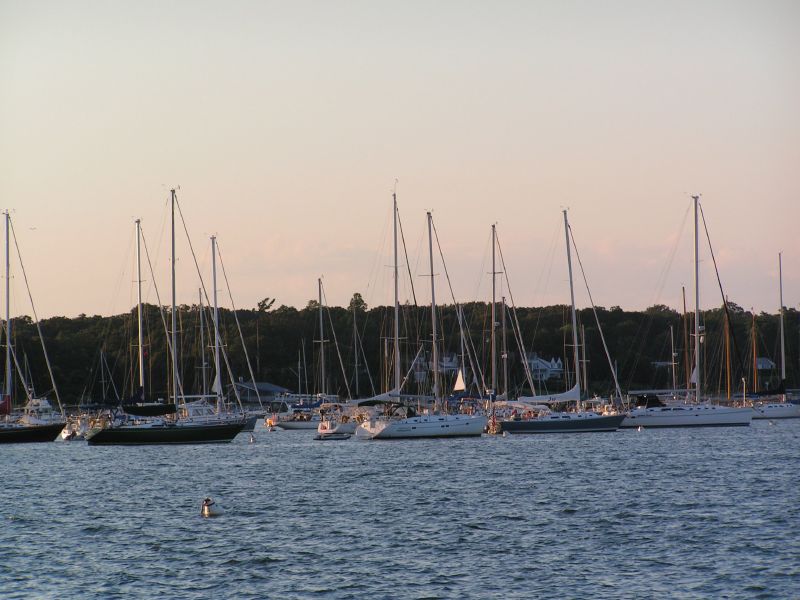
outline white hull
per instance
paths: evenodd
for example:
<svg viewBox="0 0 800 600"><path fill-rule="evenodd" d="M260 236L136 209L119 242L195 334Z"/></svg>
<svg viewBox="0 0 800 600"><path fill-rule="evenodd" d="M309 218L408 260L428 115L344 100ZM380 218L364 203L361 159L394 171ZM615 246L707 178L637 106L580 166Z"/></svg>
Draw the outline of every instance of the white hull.
<svg viewBox="0 0 800 600"><path fill-rule="evenodd" d="M753 407L753 419L777 419L800 418L800 405L793 404L788 402L775 402L773 403L755 404Z"/></svg>
<svg viewBox="0 0 800 600"><path fill-rule="evenodd" d="M422 438L480 436L486 427L487 419L483 416L472 416L460 415L441 415L419 416L407 418L388 418L384 417L371 419L358 425L355 430L356 436L365 439L399 439Z"/></svg>
<svg viewBox="0 0 800 600"><path fill-rule="evenodd" d="M354 434L356 430L357 422L353 420L343 423L336 421L324 420L317 426L317 432L321 435L344 434Z"/></svg>
<svg viewBox="0 0 800 600"><path fill-rule="evenodd" d="M738 408L726 407L715 405L701 404L699 405L689 405L643 408L631 410L621 424L620 428L635 428L639 427L650 428L679 427L741 426L748 426L754 414L752 408Z"/></svg>
<svg viewBox="0 0 800 600"><path fill-rule="evenodd" d="M320 422L317 420L313 420L305 421L298 420L294 421L279 421L274 425L277 427L286 430L316 430Z"/></svg>

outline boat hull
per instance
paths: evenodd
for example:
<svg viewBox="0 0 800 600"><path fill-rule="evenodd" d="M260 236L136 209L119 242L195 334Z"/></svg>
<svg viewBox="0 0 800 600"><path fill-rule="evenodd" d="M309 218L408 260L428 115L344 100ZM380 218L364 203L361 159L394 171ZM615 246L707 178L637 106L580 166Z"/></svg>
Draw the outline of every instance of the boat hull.
<svg viewBox="0 0 800 600"><path fill-rule="evenodd" d="M375 419L363 422L356 427L356 436L363 439L405 439L428 438L461 437L479 437L484 431L487 421L485 417L479 417L463 415L434 415L407 418L403 419Z"/></svg>
<svg viewBox="0 0 800 600"><path fill-rule="evenodd" d="M274 425L277 427L286 430L317 430L320 421L297 421L279 421Z"/></svg>
<svg viewBox="0 0 800 600"><path fill-rule="evenodd" d="M313 438L316 440L325 441L325 440L329 441L346 440L350 439L352 434L348 433L328 433L326 434L318 434Z"/></svg>
<svg viewBox="0 0 800 600"><path fill-rule="evenodd" d="M13 425L0 427L0 443L29 443L52 442L56 440L65 426L66 422L59 422L57 423L50 423L43 425Z"/></svg>
<svg viewBox="0 0 800 600"><path fill-rule="evenodd" d="M513 434L533 434L566 433L612 432L618 430L626 415L611 415L592 417L556 419L545 418L516 421L512 420L500 422L501 431Z"/></svg>
<svg viewBox="0 0 800 600"><path fill-rule="evenodd" d="M213 424L175 424L136 426L114 426L92 431L87 436L87 445L135 445L158 444L183 444L226 443L232 441L235 436L243 430L246 423L242 420L237 422Z"/></svg>
<svg viewBox="0 0 800 600"><path fill-rule="evenodd" d="M765 404L757 404L753 406L753 414L752 418L758 420L779 419L800 418L800 405L793 404L788 402L776 402Z"/></svg>
<svg viewBox="0 0 800 600"><path fill-rule="evenodd" d="M752 408L736 408L713 405L702 405L698 406L674 406L634 409L627 415L621 424L621 428L639 428L704 427L735 426L748 426L754 414Z"/></svg>

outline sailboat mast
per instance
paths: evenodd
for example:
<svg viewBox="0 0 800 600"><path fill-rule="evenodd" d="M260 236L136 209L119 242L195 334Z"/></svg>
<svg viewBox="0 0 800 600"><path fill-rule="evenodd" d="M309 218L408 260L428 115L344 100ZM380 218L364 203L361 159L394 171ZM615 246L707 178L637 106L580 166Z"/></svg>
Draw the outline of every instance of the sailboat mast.
<svg viewBox="0 0 800 600"><path fill-rule="evenodd" d="M357 313L355 303L353 309L353 343L355 364L354 368L355 382L355 397L358 398L360 394L359 393L359 344L357 324Z"/></svg>
<svg viewBox="0 0 800 600"><path fill-rule="evenodd" d="M398 209L397 205L396 192L393 192L393 207L394 225L393 229L394 255L394 355L394 370L395 390L399 395L401 383L399 344L399 280L398 257Z"/></svg>
<svg viewBox="0 0 800 600"><path fill-rule="evenodd" d="M322 289L322 283L321 278L318 278L319 313L320 339L320 362L321 378L320 393L324 396L326 392L326 371L325 373L324 331Z"/></svg>
<svg viewBox="0 0 800 600"><path fill-rule="evenodd" d="M202 288L198 289L199 303L199 311L200 315L199 326L199 336L201 360L201 370L202 392L204 397L208 395L208 384L206 374L206 367L207 369L205 350L205 336L204 332L205 324L204 310L202 292Z"/></svg>
<svg viewBox="0 0 800 600"><path fill-rule="evenodd" d="M491 341L491 392L494 397L497 392L496 369L496 225L492 224L492 294L491 317L491 333L490 337Z"/></svg>
<svg viewBox="0 0 800 600"><path fill-rule="evenodd" d="M688 324L688 318L686 306L686 300L685 287L682 285L683 313L684 353L684 369L685 373L687 396L690 388L690 374L689 347Z"/></svg>
<svg viewBox="0 0 800 600"><path fill-rule="evenodd" d="M586 347L586 343L585 328L583 324L580 325L581 337L581 354L582 358L580 362L582 366L582 381L584 382L584 386L588 389L588 363Z"/></svg>
<svg viewBox="0 0 800 600"><path fill-rule="evenodd" d="M501 357L503 368L503 394L505 395L505 399L508 400L508 359L506 320L506 299L504 295L501 299L501 338L502 344Z"/></svg>
<svg viewBox="0 0 800 600"><path fill-rule="evenodd" d="M731 395L731 382L730 359L730 323L728 315L726 310L724 316L725 330L724 328L725 342L726 368L726 398L730 401Z"/></svg>
<svg viewBox="0 0 800 600"><path fill-rule="evenodd" d="M143 326L142 303L142 290L141 261L141 220L136 218L136 249L137 271L137 314L138 336L138 359L140 395L144 395L144 368L143 345Z"/></svg>
<svg viewBox="0 0 800 600"><path fill-rule="evenodd" d="M670 332L671 354L671 359L672 381L672 386L673 390L677 390L676 364L675 360L676 356L674 342L674 336L673 325L670 325Z"/></svg>
<svg viewBox="0 0 800 600"><path fill-rule="evenodd" d="M694 261L695 265L694 272L695 302L694 328L695 344L695 401L700 402L701 384L700 359L700 337L699 314L699 300L700 296L699 289L699 256L698 213L699 195L692 196L694 205Z"/></svg>
<svg viewBox="0 0 800 600"><path fill-rule="evenodd" d="M779 263L779 297L780 307L779 314L780 336L781 358L781 381L782 383L786 380L785 355L784 322L784 315L782 289L782 254L778 253ZM784 390L783 396L785 401L785 384L783 384L780 389Z"/></svg>
<svg viewBox="0 0 800 600"><path fill-rule="evenodd" d="M753 374L753 385L752 387L753 393L757 393L759 388L758 385L758 372L757 355L756 322L755 311L753 308L751 333L752 345Z"/></svg>
<svg viewBox="0 0 800 600"><path fill-rule="evenodd" d="M176 294L176 252L175 229L175 218L176 190L172 188L171 193L171 256L172 260L171 269L171 278L172 300L171 311L172 329L171 333L172 355L172 379L173 395L176 406L178 401L177 344L177 335L176 337L177 323Z"/></svg>
<svg viewBox="0 0 800 600"><path fill-rule="evenodd" d="M578 392L578 408L580 411L580 396L581 384L580 377L578 339L576 310L575 305L570 246L568 217L567 216L567 210L563 210L565 230L566 246L568 267L570 288L572 330L574 354L575 376L575 382Z"/></svg>
<svg viewBox="0 0 800 600"><path fill-rule="evenodd" d="M12 391L11 363L12 325L10 317L10 258L9 235L9 228L10 214L6 209L5 214L5 269L6 313L5 317L6 323L6 353L5 376L5 395L9 402L11 397Z"/></svg>
<svg viewBox="0 0 800 600"><path fill-rule="evenodd" d="M215 376L213 389L219 401L222 395L220 351L219 315L218 306L217 283L216 258L216 237L211 235L212 257L212 276L213 298L214 342L214 354Z"/></svg>
<svg viewBox="0 0 800 600"><path fill-rule="evenodd" d="M431 212L427 212L429 240L429 253L431 286L431 308L432 330L432 364L434 379L434 386L433 393L435 406L438 407L440 386L439 381L439 361L437 343L437 322L435 292L433 255L432 246L432 216Z"/></svg>

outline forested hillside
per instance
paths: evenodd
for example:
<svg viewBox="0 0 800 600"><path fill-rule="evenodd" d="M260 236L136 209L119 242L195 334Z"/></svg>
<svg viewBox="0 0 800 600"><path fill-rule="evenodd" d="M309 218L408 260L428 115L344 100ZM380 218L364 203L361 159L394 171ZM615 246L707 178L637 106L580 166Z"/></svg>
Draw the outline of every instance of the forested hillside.
<svg viewBox="0 0 800 600"><path fill-rule="evenodd" d="M40 323L61 397L67 404L130 396L136 379L136 309L129 313L108 317L81 315L75 318L53 317ZM319 305L313 300L303 309L279 306L266 297L257 308L236 311L255 377L297 391L319 391ZM665 306L655 306L643 312L624 311L617 307L596 310L612 360L616 362L622 390L671 386L670 324L673 328L678 386L686 385L684 321L681 314ZM327 392L356 395L353 316L364 353L359 358L358 394L363 397L385 390L391 374L386 365L391 363L392 307L368 307L356 293L349 307L324 308ZM529 390L521 360L520 344L510 325L518 320L525 350L548 360L561 358L569 371L573 370L568 306L508 310L506 315L510 396ZM164 324L169 322L169 310L152 305L144 305L146 395L150 398L166 396L169 364ZM203 390L200 335L200 313L197 306L179 307L179 367L186 394ZM740 395L744 376L750 393L753 387L753 315L731 303L730 369L734 392ZM721 308L703 313L705 332L703 346L704 388L713 393L725 393L725 311ZM34 322L24 317L13 320L13 337L18 366L40 395L52 390ZM608 394L614 385L592 309L579 310L579 322L585 333L590 393ZM466 345L471 348L488 386L490 367L490 305L473 302L462 307L469 335ZM402 306L401 351L403 368L407 370L421 346L430 352L430 307ZM757 356L772 359L778 368L759 372L759 389L778 384L780 362L778 316L763 313L755 316ZM233 311L220 310L220 328L234 377L249 380L247 364ZM798 387L800 314L794 309L785 310L788 387ZM456 309L452 305L439 307L441 351L460 354L461 344ZM209 330L210 316L206 311L203 335L207 365L213 365L210 346L213 330ZM415 393L429 391L431 384L411 379L408 390ZM562 390L566 382L552 379L545 383L550 392ZM14 378L17 402L23 397L19 374ZM502 365L498 358L498 386L502 392ZM101 370L101 349L108 367ZM230 382L223 360L224 384ZM693 329L690 316L688 326L689 340ZM498 325L498 346L503 335ZM498 306L498 324L502 313Z"/></svg>

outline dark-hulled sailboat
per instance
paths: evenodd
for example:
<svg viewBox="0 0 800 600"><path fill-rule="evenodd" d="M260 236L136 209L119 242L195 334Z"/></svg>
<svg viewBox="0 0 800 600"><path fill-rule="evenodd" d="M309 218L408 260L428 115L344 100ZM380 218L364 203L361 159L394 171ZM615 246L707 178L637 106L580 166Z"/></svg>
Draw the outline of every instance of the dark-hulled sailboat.
<svg viewBox="0 0 800 600"><path fill-rule="evenodd" d="M566 210L563 211L566 242L566 251L569 276L571 303L571 314L575 371L575 384L571 390L548 397L529 397L519 398L519 404L528 408L524 413L498 423L502 431L514 434L601 432L609 432L618 430L626 415L621 414L600 414L590 411L581 411L580 365L578 354L577 324L572 272L569 225ZM545 404L575 402L577 410L573 412L563 412L551 410Z"/></svg>
<svg viewBox="0 0 800 600"><path fill-rule="evenodd" d="M34 397L30 387L24 386L28 400L21 414L13 415L12 410L12 356L18 369L19 365L13 352L11 339L12 325L10 314L10 214L5 210L6 307L5 330L6 351L5 370L5 384L0 405L0 443L53 442L67 423L62 410L56 413L48 400ZM52 375L43 338L40 330L39 335L50 374ZM55 381L52 388L56 390ZM61 410L60 398L58 406ZM34 317L37 313L33 308ZM36 323L38 328L38 317Z"/></svg>
<svg viewBox="0 0 800 600"><path fill-rule="evenodd" d="M229 442L245 428L246 420L241 416L227 413L222 410L221 389L219 382L219 328L215 294L215 342L217 373L215 388L217 395L217 410L206 410L210 406L205 403L186 403L180 392L178 378L176 344L177 319L175 277L175 223L176 193L174 188L171 192L172 208L172 323L171 339L168 344L172 359L172 387L173 401L166 403L143 403L144 376L141 287L141 220L136 220L137 248L137 302L138 328L139 396L134 403L122 404L120 411L102 427L89 432L86 439L89 445L192 444ZM212 254L214 287L216 291L216 258ZM179 398L182 403L178 409Z"/></svg>

